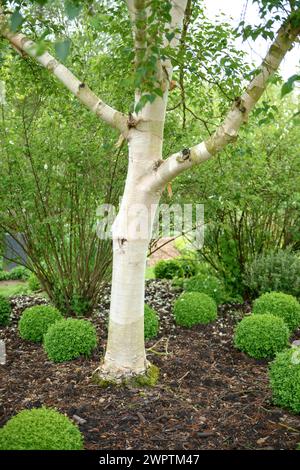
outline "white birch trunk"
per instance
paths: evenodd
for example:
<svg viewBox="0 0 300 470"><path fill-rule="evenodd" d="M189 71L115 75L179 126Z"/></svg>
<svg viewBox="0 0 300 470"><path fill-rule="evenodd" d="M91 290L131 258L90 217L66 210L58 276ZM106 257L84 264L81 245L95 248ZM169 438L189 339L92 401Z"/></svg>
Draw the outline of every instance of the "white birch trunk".
<svg viewBox="0 0 300 470"><path fill-rule="evenodd" d="M130 131L128 136L129 148L129 165L125 189L120 210L113 228L113 273L108 340L104 362L100 369L101 377L116 380L145 373L148 364L146 357L144 339L144 300L146 259L155 215L155 209L158 205L163 187L152 190L148 182L148 178L154 175L162 159L163 132L165 120L169 86L172 75L172 66L170 60L158 65L157 75L164 91L163 98L158 98L151 104L147 104L135 119L136 123L135 128ZM173 0L170 28L175 30L182 25L187 0ZM140 13L137 9L139 2L133 2L129 0L131 17L134 21L134 15ZM177 47L181 35L177 32L172 40L171 47ZM137 90L135 102L139 101L140 95ZM144 47L137 40L136 47Z"/></svg>
<svg viewBox="0 0 300 470"><path fill-rule="evenodd" d="M142 119L136 129L132 129L129 139L129 166L125 189L119 213L113 227L113 272L108 341L104 362L101 368L101 377L116 380L144 373L148 364L146 358L144 342L144 293L146 260L155 212L161 195L161 190L151 192L145 182L145 175L152 174L155 170L156 161L162 158L162 133L164 122L166 100L158 98L154 104L146 106L142 113Z"/></svg>

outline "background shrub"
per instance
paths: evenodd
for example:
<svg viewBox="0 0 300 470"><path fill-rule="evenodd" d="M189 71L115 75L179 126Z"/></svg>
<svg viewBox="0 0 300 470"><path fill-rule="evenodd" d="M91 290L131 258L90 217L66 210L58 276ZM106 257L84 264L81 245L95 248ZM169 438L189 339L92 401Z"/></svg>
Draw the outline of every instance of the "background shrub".
<svg viewBox="0 0 300 470"><path fill-rule="evenodd" d="M83 449L83 438L77 426L67 417L53 409L39 408L40 409L23 410L8 421L0 431L0 450L79 450Z"/></svg>
<svg viewBox="0 0 300 470"><path fill-rule="evenodd" d="M89 321L81 319L74 319L71 318L57 322L50 326L44 337L44 348L49 358L55 362L61 362L71 360L81 356L89 357L91 355L97 344L97 339L95 327Z"/></svg>
<svg viewBox="0 0 300 470"><path fill-rule="evenodd" d="M51 306L36 306L25 309L20 318L18 325L20 335L23 339L35 342L42 342L44 334L46 333L50 325L58 321L63 319L62 315L55 307Z"/></svg>
<svg viewBox="0 0 300 470"><path fill-rule="evenodd" d="M28 282L29 289L33 292L35 292L41 290L41 285L37 277L34 273L31 273L29 277Z"/></svg>
<svg viewBox="0 0 300 470"><path fill-rule="evenodd" d="M277 405L288 408L296 413L300 413L300 348L292 348L277 354L275 360L271 363L269 372L270 382L272 392L273 402Z"/></svg>
<svg viewBox="0 0 300 470"><path fill-rule="evenodd" d="M11 314L11 308L10 304L6 298L0 295L0 325L5 326L9 323Z"/></svg>
<svg viewBox="0 0 300 470"><path fill-rule="evenodd" d="M190 327L196 324L205 324L209 323L213 321L217 318L217 306L215 302L212 298L205 294L196 292L185 292L177 299L174 305L174 313L175 319L177 324L183 326Z"/></svg>
<svg viewBox="0 0 300 470"><path fill-rule="evenodd" d="M270 292L262 295L257 299L255 301L253 305L253 314L262 314L269 313L273 315L277 316L283 319L291 331L295 330L296 328L300 326L300 305L296 298L290 295L278 292Z"/></svg>
<svg viewBox="0 0 300 470"><path fill-rule="evenodd" d="M180 278L184 277L184 271L182 266L178 261L177 259L171 259L169 260L162 260L157 263L154 268L154 270L155 278L160 279L172 279L176 277Z"/></svg>
<svg viewBox="0 0 300 470"><path fill-rule="evenodd" d="M23 266L17 266L14 268L9 272L6 274L8 275L7 279L12 280L20 280L24 281L28 280L28 279L30 275L30 271Z"/></svg>
<svg viewBox="0 0 300 470"><path fill-rule="evenodd" d="M144 310L144 335L146 340L150 339L156 336L157 336L159 328L159 318L156 312L147 305L145 303Z"/></svg>
<svg viewBox="0 0 300 470"><path fill-rule="evenodd" d="M225 288L223 282L213 275L201 273L189 279L184 282L184 289L188 292L198 292L207 294L210 297L214 299L217 304L221 304L221 303L226 301L226 295Z"/></svg>
<svg viewBox="0 0 300 470"><path fill-rule="evenodd" d="M25 281L29 278L30 272L29 270L22 266L17 266L10 271L5 271L1 269L0 270L0 281L9 280L20 280Z"/></svg>
<svg viewBox="0 0 300 470"><path fill-rule="evenodd" d="M300 261L299 254L286 250L282 250L257 257L253 261L246 266L244 281L245 284L252 294L254 296L267 292L274 291L283 292L300 298Z"/></svg>
<svg viewBox="0 0 300 470"><path fill-rule="evenodd" d="M196 275L198 271L198 261L194 258L186 256L181 256L183 257L177 258L178 263L181 265L183 272L183 276L184 278L188 278L192 277Z"/></svg>
<svg viewBox="0 0 300 470"><path fill-rule="evenodd" d="M182 256L174 259L162 260L157 263L154 268L154 274L156 278L161 279L180 279L189 278L196 275L199 265L198 261L195 257L189 256Z"/></svg>
<svg viewBox="0 0 300 470"><path fill-rule="evenodd" d="M243 318L236 328L234 338L234 343L235 347L248 354L248 355L257 359L273 357L275 353L282 350L288 346L288 341L290 333L288 327L282 319L270 314L266 314L264 315L253 315Z"/></svg>

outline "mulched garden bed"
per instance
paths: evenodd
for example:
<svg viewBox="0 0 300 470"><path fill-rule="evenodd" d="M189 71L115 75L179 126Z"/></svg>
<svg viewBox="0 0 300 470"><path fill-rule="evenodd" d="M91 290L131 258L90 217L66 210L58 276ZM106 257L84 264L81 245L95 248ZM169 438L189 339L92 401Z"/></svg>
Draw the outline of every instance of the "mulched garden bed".
<svg viewBox="0 0 300 470"><path fill-rule="evenodd" d="M267 372L267 361L252 360L242 353L234 349L232 342L233 329L237 321L250 310L249 305L221 306L218 320L213 324L186 329L175 326L171 314L172 303L178 294L167 281L147 281L146 300L161 315L161 330L158 338L146 345L155 351L148 351L148 358L160 368L161 375L159 384L153 388L110 387L103 390L89 380L97 367L105 346L105 327L109 301L109 285L104 290L104 297L93 319L99 334L99 346L90 360L81 359L57 365L48 360L40 345L31 344L20 339L17 333L17 321L22 310L27 306L45 302L42 298L23 296L13 298L14 313L12 325L0 330L0 338L6 340L7 360L6 366L0 366L0 426L21 409L43 406L54 407L76 421L84 435L86 449L253 449L294 449L300 440L300 417L272 405ZM300 338L300 331L294 339Z"/></svg>

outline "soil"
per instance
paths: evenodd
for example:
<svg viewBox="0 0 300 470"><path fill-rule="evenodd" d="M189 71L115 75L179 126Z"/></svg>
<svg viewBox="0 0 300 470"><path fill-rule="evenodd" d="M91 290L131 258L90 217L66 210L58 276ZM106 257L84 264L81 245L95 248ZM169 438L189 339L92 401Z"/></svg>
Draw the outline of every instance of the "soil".
<svg viewBox="0 0 300 470"><path fill-rule="evenodd" d="M18 285L23 284L25 285L26 283L24 281L18 280L6 280L4 281L0 281L0 287L9 287Z"/></svg>
<svg viewBox="0 0 300 470"><path fill-rule="evenodd" d="M259 361L249 358L234 348L232 342L233 329L237 321L251 310L249 304L220 306L218 320L212 324L188 329L176 327L171 314L172 303L178 294L166 281L147 281L146 301L160 313L161 325L159 337L147 344L149 359L160 368L161 374L159 384L152 388L112 387L103 390L91 382L91 375L98 365L105 347L107 313L109 302L109 286L105 286L103 299L92 320L99 334L99 346L91 359L80 359L57 365L48 360L41 346L21 340L17 332L17 320L25 306L46 303L44 299L25 296L12 298L13 310L13 320L11 326L0 329L0 338L5 339L7 351L7 364L0 367L0 426L21 409L43 406L54 407L66 414L77 423L84 435L86 449L161 449L166 450L195 449L294 449L300 440L300 417L272 405L268 379L267 361ZM300 339L300 330L293 339Z"/></svg>

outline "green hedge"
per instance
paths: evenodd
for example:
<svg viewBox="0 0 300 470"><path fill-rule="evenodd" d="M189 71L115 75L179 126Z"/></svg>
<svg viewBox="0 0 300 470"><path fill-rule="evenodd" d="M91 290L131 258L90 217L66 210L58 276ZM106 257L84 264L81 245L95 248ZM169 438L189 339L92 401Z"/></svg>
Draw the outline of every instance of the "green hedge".
<svg viewBox="0 0 300 470"><path fill-rule="evenodd" d="M60 362L72 360L81 356L90 357L97 344L97 337L95 328L90 321L79 319L74 319L71 318L59 321L50 326L44 337L44 348L49 358L50 359L55 362Z"/></svg>
<svg viewBox="0 0 300 470"><path fill-rule="evenodd" d="M266 358L270 358L274 356L276 352L280 351L287 347L290 334L288 327L282 319L270 314L263 315L253 315L243 318L236 328L234 338L234 346L252 357L257 359Z"/></svg>
<svg viewBox="0 0 300 470"><path fill-rule="evenodd" d="M23 339L35 342L42 342L43 338L49 327L49 326L58 321L63 319L62 315L55 307L51 306L36 306L25 309L20 318L18 325L20 335Z"/></svg>
<svg viewBox="0 0 300 470"><path fill-rule="evenodd" d="M300 347L289 349L277 354L276 358L270 365L269 374L273 400L274 404L287 408L296 413L300 413Z"/></svg>
<svg viewBox="0 0 300 470"><path fill-rule="evenodd" d="M195 275L197 271L197 264L195 260L188 258L183 257L179 258L165 260L161 260L155 265L154 270L155 278L160 279L164 279L185 278L189 278Z"/></svg>
<svg viewBox="0 0 300 470"><path fill-rule="evenodd" d="M300 305L296 298L290 295L278 292L270 292L262 295L257 299L255 301L253 307L253 314L264 314L268 313L279 317L283 319L286 323L290 330L293 331L300 326Z"/></svg>
<svg viewBox="0 0 300 470"><path fill-rule="evenodd" d="M174 315L176 323L181 326L190 327L197 324L205 324L209 323L213 321L217 318L217 306L214 300L206 294L194 292L184 292L176 301L174 305Z"/></svg>
<svg viewBox="0 0 300 470"><path fill-rule="evenodd" d="M7 299L3 296L0 295L0 326L5 326L9 324L11 315L11 308L10 304Z"/></svg>
<svg viewBox="0 0 300 470"><path fill-rule="evenodd" d="M213 298L218 305L226 301L226 295L225 288L223 282L213 275L201 273L189 279L184 282L184 289L188 292L198 292L207 294L209 297Z"/></svg>
<svg viewBox="0 0 300 470"><path fill-rule="evenodd" d="M83 438L78 428L70 419L53 409L40 408L38 409L24 410L20 412L8 421L0 431L0 450L83 450Z"/></svg>
<svg viewBox="0 0 300 470"><path fill-rule="evenodd" d="M157 336L159 329L159 318L157 313L147 305L145 303L144 310L144 335L146 340L148 340Z"/></svg>

